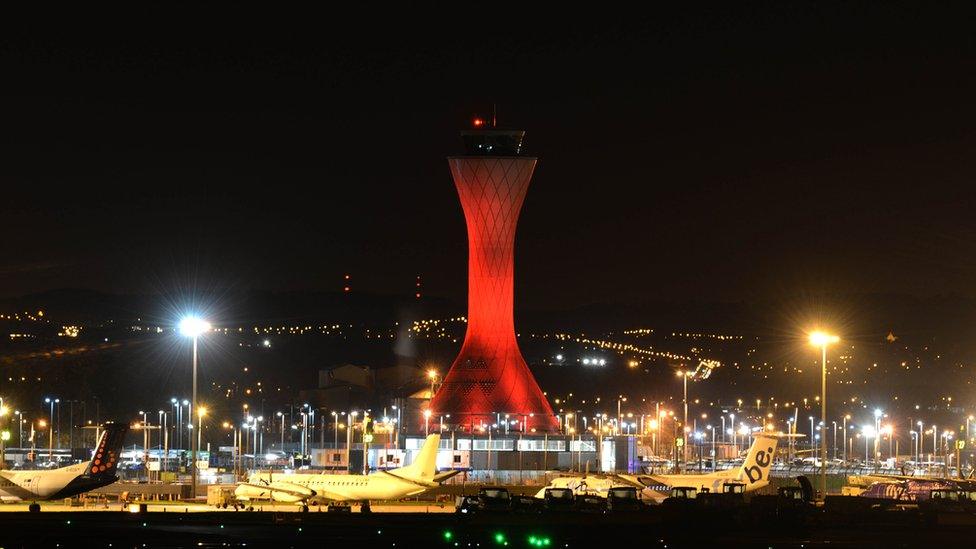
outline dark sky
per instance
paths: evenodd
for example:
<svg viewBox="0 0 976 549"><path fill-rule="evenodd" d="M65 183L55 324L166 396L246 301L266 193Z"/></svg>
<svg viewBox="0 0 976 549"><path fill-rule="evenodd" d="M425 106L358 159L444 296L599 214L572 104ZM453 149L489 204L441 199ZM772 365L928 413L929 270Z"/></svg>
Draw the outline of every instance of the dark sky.
<svg viewBox="0 0 976 549"><path fill-rule="evenodd" d="M425 14L354 15L250 14L246 19L146 13L122 26L32 29L0 38L0 127L0 297L71 286L119 292L167 291L185 287L338 290L344 273L352 273L354 290L406 294L422 273L428 294L464 299L466 263L463 220L444 157L460 151L456 132L497 102L500 125L527 129L526 151L541 157L518 230L517 293L522 307L547 308L640 298L752 300L819 292L975 293L976 227L972 189L976 166L976 28L970 14L899 8L867 9L780 4L765 10L657 12L652 15L513 12L462 14L452 10L450 22Z"/></svg>

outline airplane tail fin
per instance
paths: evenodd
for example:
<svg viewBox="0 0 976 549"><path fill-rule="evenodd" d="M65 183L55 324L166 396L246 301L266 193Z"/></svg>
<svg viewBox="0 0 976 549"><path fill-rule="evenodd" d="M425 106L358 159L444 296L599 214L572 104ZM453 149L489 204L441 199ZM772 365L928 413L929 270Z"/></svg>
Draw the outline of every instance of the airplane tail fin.
<svg viewBox="0 0 976 549"><path fill-rule="evenodd" d="M128 430L128 425L124 424L107 423L95 448L93 455L86 472L92 477L115 477L125 435Z"/></svg>
<svg viewBox="0 0 976 549"><path fill-rule="evenodd" d="M438 450L440 442L440 434L431 434L426 439L418 454L410 465L400 468L396 470L397 475L411 480L423 482L433 482L437 471L436 460Z"/></svg>
<svg viewBox="0 0 976 549"><path fill-rule="evenodd" d="M778 441L782 435L763 432L754 435L754 441L748 452L743 464L738 473L738 480L747 484L746 486L759 485L755 487L767 485Z"/></svg>

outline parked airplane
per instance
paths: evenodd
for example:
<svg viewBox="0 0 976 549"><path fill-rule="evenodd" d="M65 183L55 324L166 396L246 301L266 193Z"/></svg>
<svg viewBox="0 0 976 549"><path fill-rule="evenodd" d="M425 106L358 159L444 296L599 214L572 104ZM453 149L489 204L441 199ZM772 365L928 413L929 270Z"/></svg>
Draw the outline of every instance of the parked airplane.
<svg viewBox="0 0 976 549"><path fill-rule="evenodd" d="M689 487L699 490L721 493L725 484L742 484L746 492L757 490L769 485L769 476L779 439L791 436L803 436L778 433L761 432L753 434L754 440L741 467L704 474L688 474L621 475L635 480L649 490L657 493L653 499L661 499L669 494L671 487Z"/></svg>
<svg viewBox="0 0 976 549"><path fill-rule="evenodd" d="M36 513L41 508L35 501L66 498L114 483L119 479L116 473L125 434L128 429L128 425L116 424L106 424L90 461L51 470L0 471L0 501L32 501L29 510Z"/></svg>
<svg viewBox="0 0 976 549"><path fill-rule="evenodd" d="M239 483L235 491L235 498L244 501L262 500L301 504L303 511L307 511L309 502L363 502L367 505L370 500L390 500L416 495L435 487L448 478L457 475L457 470L437 474L436 460L440 439L439 433L428 436L416 458L410 465L392 470L382 470L366 475L334 474L288 474L256 473L251 475L247 482Z"/></svg>
<svg viewBox="0 0 976 549"><path fill-rule="evenodd" d="M585 494L605 497L608 490L613 487L624 486L632 486L638 488L649 499L660 501L670 494L670 489L674 487L690 487L702 491L706 489L712 492L722 492L724 484L742 484L747 492L759 489L767 485L770 471L779 438L784 438L791 435L768 433L759 433L754 435L754 441L742 465L738 468L702 474L667 474L637 475L623 474L571 476L556 478L535 496L539 498L544 497L546 488L569 488L579 495Z"/></svg>
<svg viewBox="0 0 976 549"><path fill-rule="evenodd" d="M958 490L966 492L976 492L976 481L969 479L960 479L931 476L879 475L852 475L848 477L848 492L857 494L863 497L898 500L915 502L929 500L932 490Z"/></svg>

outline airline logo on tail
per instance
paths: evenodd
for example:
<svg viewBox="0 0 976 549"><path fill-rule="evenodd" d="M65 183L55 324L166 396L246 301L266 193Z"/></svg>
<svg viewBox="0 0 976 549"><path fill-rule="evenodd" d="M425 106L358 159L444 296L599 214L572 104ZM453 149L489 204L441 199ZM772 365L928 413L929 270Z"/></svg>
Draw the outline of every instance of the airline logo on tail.
<svg viewBox="0 0 976 549"><path fill-rule="evenodd" d="M753 445L752 445L740 471L738 477L740 481L747 481L750 486L758 483L767 484L778 440L778 436L769 434L757 434L755 438Z"/></svg>
<svg viewBox="0 0 976 549"><path fill-rule="evenodd" d="M103 433L95 450L87 471L92 476L114 475L118 462L123 444L123 440L128 428L126 425L113 424L107 424Z"/></svg>

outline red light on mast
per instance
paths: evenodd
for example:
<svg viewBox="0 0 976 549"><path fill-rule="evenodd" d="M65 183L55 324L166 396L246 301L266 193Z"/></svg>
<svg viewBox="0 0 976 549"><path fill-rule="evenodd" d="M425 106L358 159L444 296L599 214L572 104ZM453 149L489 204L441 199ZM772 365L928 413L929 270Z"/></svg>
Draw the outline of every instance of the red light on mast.
<svg viewBox="0 0 976 549"><path fill-rule="evenodd" d="M477 128L481 128L484 124L484 120L480 118L474 118L473 122L473 126Z"/></svg>

